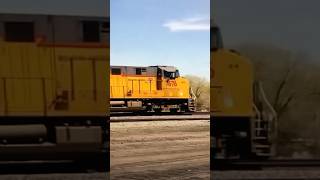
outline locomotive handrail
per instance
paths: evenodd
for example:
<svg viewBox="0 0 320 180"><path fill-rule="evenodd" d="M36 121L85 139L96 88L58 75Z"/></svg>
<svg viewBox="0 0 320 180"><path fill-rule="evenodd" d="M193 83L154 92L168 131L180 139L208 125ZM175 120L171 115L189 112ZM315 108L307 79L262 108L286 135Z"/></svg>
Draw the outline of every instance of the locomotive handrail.
<svg viewBox="0 0 320 180"><path fill-rule="evenodd" d="M256 113L257 118L259 121L259 122L263 119L260 118L262 117L261 113L256 105L253 103L253 107ZM256 128L260 129L261 128L261 124L262 123L258 123L258 127ZM258 131L256 135L259 136L260 135L260 131Z"/></svg>
<svg viewBox="0 0 320 180"><path fill-rule="evenodd" d="M253 107L256 113L258 119L261 119L261 113L255 104L253 102Z"/></svg>
<svg viewBox="0 0 320 180"><path fill-rule="evenodd" d="M273 107L268 100L265 93L261 83L259 83L258 86L260 93L264 101L271 112L272 116L271 119L269 116L267 119L272 125L273 129L270 130L271 127L269 125L269 131L271 131L273 132L269 134L269 137L271 137L271 141L274 141L278 135L277 133L278 131L278 127L277 123L278 123L277 117L278 117L276 112ZM273 149L275 149L275 143L273 143ZM273 122L270 122L271 121Z"/></svg>
<svg viewBox="0 0 320 180"><path fill-rule="evenodd" d="M196 97L194 93L192 88L190 86L190 91L193 99L194 99L195 102L197 98Z"/></svg>
<svg viewBox="0 0 320 180"><path fill-rule="evenodd" d="M258 86L261 93L263 99L267 106L271 112L275 119L277 119L277 114L273 107L269 101L266 96L263 88L261 83L259 83Z"/></svg>

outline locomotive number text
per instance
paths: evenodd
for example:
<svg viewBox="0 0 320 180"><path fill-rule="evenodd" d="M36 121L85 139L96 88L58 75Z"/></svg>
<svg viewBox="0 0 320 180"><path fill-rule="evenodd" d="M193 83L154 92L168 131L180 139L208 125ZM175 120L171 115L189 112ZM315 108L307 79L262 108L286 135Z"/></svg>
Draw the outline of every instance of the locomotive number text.
<svg viewBox="0 0 320 180"><path fill-rule="evenodd" d="M173 87L173 86L177 86L177 82L175 81L168 81L167 85Z"/></svg>

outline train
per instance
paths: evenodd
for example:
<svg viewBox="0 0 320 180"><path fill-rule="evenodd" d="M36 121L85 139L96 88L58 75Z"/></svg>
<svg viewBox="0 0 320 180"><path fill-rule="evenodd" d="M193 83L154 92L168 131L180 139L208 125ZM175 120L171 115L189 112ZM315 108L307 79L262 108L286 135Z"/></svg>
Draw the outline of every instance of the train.
<svg viewBox="0 0 320 180"><path fill-rule="evenodd" d="M139 113L151 112L156 113L169 112L173 113L182 112L190 112L195 111L195 99L189 82L185 77L180 76L179 71L176 67L172 66L150 66L146 67L142 66L110 66L110 108L111 112L134 112Z"/></svg>
<svg viewBox="0 0 320 180"><path fill-rule="evenodd" d="M211 60L210 75L210 107L211 151L211 171L220 165L239 160L263 160L271 158L275 153L275 148L274 143L276 128L277 114L269 102L267 97L263 89L262 83L254 79L254 68L252 62L240 53L235 50L224 48L222 35L219 27L213 23L210 29L211 36L210 45Z"/></svg>
<svg viewBox="0 0 320 180"><path fill-rule="evenodd" d="M105 75L109 70L109 56L110 22L108 17L35 14L8 14L2 13L0 17L0 57L1 61L0 72L0 161L58 161L62 160L73 162L79 167L83 166L101 171L109 171L109 102L109 93L108 89L109 77Z"/></svg>

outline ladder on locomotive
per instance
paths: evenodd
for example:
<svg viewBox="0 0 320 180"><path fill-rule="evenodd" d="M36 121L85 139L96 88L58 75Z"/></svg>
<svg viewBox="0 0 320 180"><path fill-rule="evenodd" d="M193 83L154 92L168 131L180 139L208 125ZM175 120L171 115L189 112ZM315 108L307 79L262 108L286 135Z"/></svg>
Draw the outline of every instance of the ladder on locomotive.
<svg viewBox="0 0 320 180"><path fill-rule="evenodd" d="M252 151L259 157L269 157L274 155L275 150L275 146L273 142L276 136L276 132L277 126L276 127L277 119L277 114L272 106L267 99L261 83L262 82L254 82L254 108L255 116L252 122Z"/></svg>

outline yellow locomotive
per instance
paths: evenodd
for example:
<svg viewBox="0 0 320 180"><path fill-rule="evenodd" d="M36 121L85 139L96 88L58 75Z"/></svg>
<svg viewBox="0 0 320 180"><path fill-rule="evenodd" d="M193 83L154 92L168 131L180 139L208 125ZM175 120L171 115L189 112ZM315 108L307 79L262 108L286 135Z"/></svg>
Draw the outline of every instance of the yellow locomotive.
<svg viewBox="0 0 320 180"><path fill-rule="evenodd" d="M0 57L1 61L0 70L0 160L9 161L40 160L69 160L92 166L104 171L109 169L109 125L107 120L108 112L108 80L106 75L109 65L109 19L104 17L88 17L53 15L9 14L0 14Z"/></svg>
<svg viewBox="0 0 320 180"><path fill-rule="evenodd" d="M111 111L132 111L155 112L161 112L165 111L176 112L186 112L194 110L194 104L190 89L189 81L185 78L180 76L177 68L170 66L156 66L144 67L122 66L111 66L110 71L110 97Z"/></svg>
<svg viewBox="0 0 320 180"><path fill-rule="evenodd" d="M218 164L219 160L244 159L269 158L274 153L273 148L273 136L274 124L276 116L275 112L265 96L261 83L254 81L253 66L250 61L239 53L233 50L228 50L223 48L222 36L218 27L214 25L211 29L211 80L210 84L211 122L211 150L212 164L211 168Z"/></svg>

